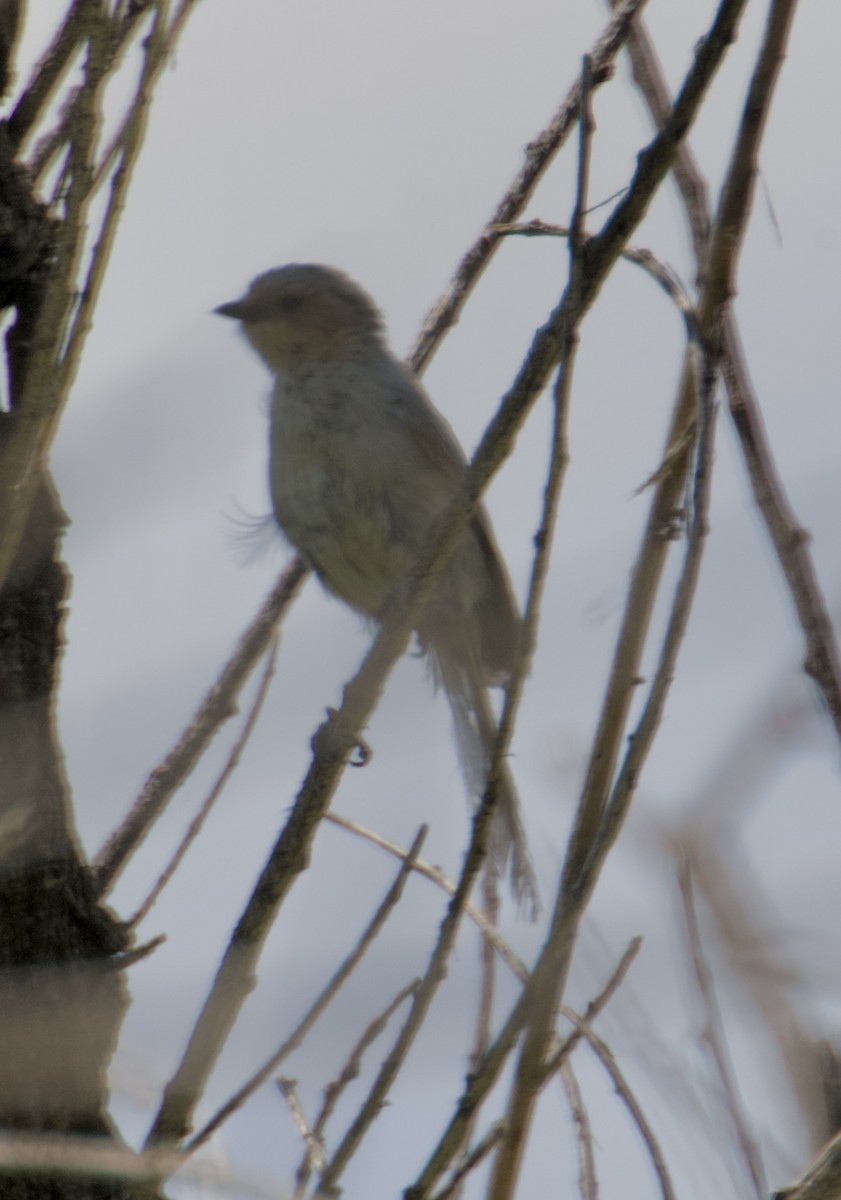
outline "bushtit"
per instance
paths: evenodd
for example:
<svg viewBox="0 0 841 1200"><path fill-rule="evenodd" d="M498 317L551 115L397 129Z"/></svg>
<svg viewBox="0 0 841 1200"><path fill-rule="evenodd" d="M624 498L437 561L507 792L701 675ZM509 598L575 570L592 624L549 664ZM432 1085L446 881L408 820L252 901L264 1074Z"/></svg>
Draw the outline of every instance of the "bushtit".
<svg viewBox="0 0 841 1200"><path fill-rule="evenodd" d="M257 276L241 300L220 306L215 312L240 321L243 333L274 375L271 409L269 481L275 517L282 531L331 592L368 618L378 619L387 600L410 573L462 482L467 463L451 428L433 406L413 373L391 353L385 341L381 315L368 295L344 273L321 265L291 264ZM484 509L478 508L453 552L418 623L417 637L448 697L468 786L475 797L482 794L496 727L485 685L503 684L513 670L522 624ZM535 893L513 785L503 763L491 849L498 867L510 856L515 890L521 895Z"/></svg>

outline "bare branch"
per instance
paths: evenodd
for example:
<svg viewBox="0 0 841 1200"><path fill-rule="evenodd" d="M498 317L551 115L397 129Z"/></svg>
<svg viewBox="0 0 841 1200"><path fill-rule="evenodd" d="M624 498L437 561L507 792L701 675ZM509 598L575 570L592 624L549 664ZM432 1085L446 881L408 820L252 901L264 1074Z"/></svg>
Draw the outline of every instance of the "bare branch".
<svg viewBox="0 0 841 1200"><path fill-rule="evenodd" d="M756 503L763 517L789 587L806 640L805 669L821 690L837 732L841 737L841 667L837 642L809 550L809 536L800 526L787 498L763 425L759 403L752 386L742 351L740 332L733 312L725 313L722 336L724 378L727 389L730 415L737 432ZM796 5L795 0L782 0L773 6L765 41L769 46L764 73L756 76L751 103L759 118L747 129L740 153L745 154L744 172L748 175L758 171L757 146L766 107L762 100L772 86L780 66ZM709 217L706 190L689 146L681 147L673 168L684 205L699 267L705 254ZM636 83L650 110L655 127L661 124L668 107L668 95L663 76L643 24L632 27L627 43Z"/></svg>
<svg viewBox="0 0 841 1200"><path fill-rule="evenodd" d="M841 1193L841 1134L831 1140L798 1183L790 1187L784 1188L774 1193L771 1200L836 1200Z"/></svg>
<svg viewBox="0 0 841 1200"><path fill-rule="evenodd" d="M408 358L415 370L422 372L447 330L457 321L459 313L497 248L494 227L514 220L522 212L540 180L578 120L580 97L580 81L578 79L546 128L527 146L525 161L485 228L463 258L450 284L426 318ZM597 86L611 78L613 60L623 45L634 19L646 0L624 0L617 8L617 13L589 53L591 86Z"/></svg>
<svg viewBox="0 0 841 1200"><path fill-rule="evenodd" d="M747 1117L733 1072L726 1044L726 1040L711 973L704 954L693 896L692 880L688 861L684 855L679 862L678 876L685 924L692 963L705 1017L704 1041L709 1049L721 1087L721 1091L757 1200L764 1200L768 1190L757 1141L750 1129Z"/></svg>
<svg viewBox="0 0 841 1200"><path fill-rule="evenodd" d="M354 1047L337 1079L326 1088L323 1105L314 1127L317 1136L321 1138L326 1125L346 1087L359 1076L362 1059L366 1050L380 1035L395 1012L408 999L416 994L421 980L414 980L400 991L384 1010L371 1021ZM366 1112L367 1106L377 1106L376 1093L370 1093L354 1122L372 1122L378 1114L376 1107ZM322 1181L318 1191L323 1192L324 1177L332 1177L336 1174L331 1160L319 1168ZM300 1187L305 1186L309 1174L304 1163L295 1177Z"/></svg>
<svg viewBox="0 0 841 1200"><path fill-rule="evenodd" d="M275 633L269 649L263 674L243 727L221 771L166 867L143 902L127 922L129 927L135 927L143 920L175 873L189 848L198 836L210 812L223 790L225 785L240 761L243 751L251 736L264 703L275 668L279 636Z"/></svg>
<svg viewBox="0 0 841 1200"><path fill-rule="evenodd" d="M106 894L131 856L137 849L177 789L185 781L223 722L235 714L237 697L255 665L264 651L278 623L297 594L309 571L296 557L282 575L253 620L241 637L233 654L202 702L195 716L175 747L150 775L139 797L118 829L113 833L94 860L93 868L100 895Z"/></svg>
<svg viewBox="0 0 841 1200"><path fill-rule="evenodd" d="M8 121L9 134L14 146L19 147L40 118L45 107L69 66L72 59L81 46L85 35L86 10L90 8L89 0L74 0L48 48L34 69L33 73Z"/></svg>
<svg viewBox="0 0 841 1200"><path fill-rule="evenodd" d="M0 466L0 584L5 579L15 555L42 478L47 453L76 372L125 199L131 171L139 153L154 83L172 52L183 21L168 35L166 25L169 0L155 0L152 30L144 45L144 64L138 88L130 104L131 118L123 145L119 167L113 176L111 194L90 259L81 295L75 295L89 208L95 189L95 162L102 92L111 75L116 52L111 20L98 5L83 4L74 10L77 20L66 26L55 46L54 66L46 61L30 114L21 115L21 129L27 128L64 70L63 64L80 45L86 48L82 82L67 112L65 131L67 154L60 176L60 217L54 224L54 250L49 277L44 280L42 299L31 330L27 330L26 375L15 380L11 414L7 414ZM182 8L196 1L183 0Z"/></svg>
<svg viewBox="0 0 841 1200"><path fill-rule="evenodd" d="M476 1111L496 1083L509 1054L514 1046L525 1019L524 997L522 996L476 1070L471 1074L453 1115L438 1144L415 1182L405 1193L406 1200L421 1200L430 1194L431 1188L455 1156ZM620 985L641 944L641 939L635 938L631 942L601 993L591 1001L583 1017L567 1013L575 1026L551 1059L541 1082L541 1087L568 1055L583 1035L583 1031L601 1010Z"/></svg>
<svg viewBox="0 0 841 1200"><path fill-rule="evenodd" d="M501 1122L497 1122L490 1128L488 1132L465 1157L463 1161L453 1173L452 1177L445 1187L435 1194L433 1200L449 1200L463 1183L469 1173L476 1168L498 1143L504 1132L504 1126Z"/></svg>
<svg viewBox="0 0 841 1200"><path fill-rule="evenodd" d="M639 952L642 944L641 937L635 937L630 942L619 962L601 991L590 1001L584 1014L580 1016L564 1006L561 1011L573 1024L573 1029L546 1062L544 1070L544 1083L558 1070L584 1035L584 1030L590 1027L610 999L622 984L629 968Z"/></svg>
<svg viewBox="0 0 841 1200"><path fill-rule="evenodd" d="M185 1147L185 1154L190 1154L207 1141L228 1117L243 1105L253 1092L271 1077L289 1054L298 1047L346 981L359 964L388 917L398 904L427 832L427 826L422 826L404 859L394 882L352 951L338 968L292 1033L279 1048L214 1115L196 1134Z"/></svg>
<svg viewBox="0 0 841 1200"><path fill-rule="evenodd" d="M628 1110L650 1157L660 1188L663 1200L677 1200L661 1149L640 1105L619 1068L614 1056L605 1042L589 1027L585 1027L583 1035L608 1073L615 1089Z"/></svg>
<svg viewBox="0 0 841 1200"><path fill-rule="evenodd" d="M609 845L613 842L637 778L632 769L624 769L620 778L623 795L611 809L612 829L601 834L607 792L618 754L665 554L662 530L683 486L684 470L677 470L658 484L643 545L634 570L621 632L553 915L550 935L526 990L535 999L508 1108L508 1133L497 1158L490 1193L492 1200L507 1200L513 1194L557 1005L564 985L579 919ZM719 7L709 34L698 44L695 61L655 142L640 153L635 178L600 233L583 248L588 273L606 254L615 260L649 202L648 179L667 165L686 132L710 78L733 37L743 4L724 2ZM647 706L648 744L658 722L668 685L670 662L681 639L695 585L705 524L704 499L707 493L707 461L700 441L696 474L696 522L670 624L675 638L668 654L661 661L658 689ZM708 341L717 329L722 292L717 281L729 270L724 256L713 259L714 267L706 278L699 314L702 336ZM697 402L703 409L705 397L695 397L693 365L687 362L668 445L683 433ZM639 767L642 761L633 742L625 768ZM728 205L726 221L732 235L737 231ZM698 430L699 439L706 437L711 423L708 419Z"/></svg>
<svg viewBox="0 0 841 1200"><path fill-rule="evenodd" d="M579 1190L583 1200L598 1200L598 1184L595 1166L595 1159L592 1130L588 1114L578 1082L567 1060L560 1066L559 1072L576 1129L576 1137L579 1161Z"/></svg>
<svg viewBox="0 0 841 1200"><path fill-rule="evenodd" d="M464 915L476 925L485 941L493 946L496 953L522 983L528 978L528 969L483 910L469 900L464 905ZM402 860L407 857L407 851L375 832L331 811L325 815L325 820L349 831ZM412 870L434 883L451 897L455 894L457 883L446 876L440 868L418 858L413 863Z"/></svg>

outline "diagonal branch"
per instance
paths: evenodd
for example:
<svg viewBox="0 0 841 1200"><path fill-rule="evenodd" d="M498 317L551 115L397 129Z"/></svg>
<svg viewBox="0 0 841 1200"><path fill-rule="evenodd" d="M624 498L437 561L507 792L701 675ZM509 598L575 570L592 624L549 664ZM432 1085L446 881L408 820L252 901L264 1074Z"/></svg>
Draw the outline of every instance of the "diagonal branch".
<svg viewBox="0 0 841 1200"><path fill-rule="evenodd" d="M495 225L513 222L526 206L537 185L578 121L581 97L580 77L569 91L563 102L547 126L526 148L525 161L481 233L462 259L451 282L427 316L408 358L415 370L420 373L424 369L447 330L455 323L470 294L498 248ZM623 45L635 18L647 0L621 0L616 7L616 14L590 52L590 87L596 87L612 77L614 59Z"/></svg>
<svg viewBox="0 0 841 1200"><path fill-rule="evenodd" d="M580 286L566 291L545 325L537 332L522 367L481 440L461 488L406 587L387 604L379 633L356 675L345 685L343 703L313 735L313 758L284 829L280 833L235 930L178 1071L168 1087L149 1136L150 1145L177 1139L188 1129L197 1092L192 1084L206 1080L247 994L242 982L250 977L277 912L298 874L307 867L312 842L363 726L375 708L393 664L404 653L424 607L486 485L511 450L516 435L564 351L569 333L593 304L606 277L666 175L677 146L691 124L734 33L745 0L724 0L664 128L640 155L630 194L621 201L602 233L584 246ZM455 934L462 905L485 856L490 809L484 800L474 819L474 835L440 945L441 958L430 964L430 990L419 989L407 1026L414 1023L430 1002ZM185 1077L192 1081L189 1090L181 1086Z"/></svg>
<svg viewBox="0 0 841 1200"><path fill-rule="evenodd" d="M704 508L696 509L697 550L694 562L689 551L670 623L674 641L663 661L646 713L645 737L640 740L639 758L633 742L622 776L622 799L611 807L610 837L602 830L609 787L616 763L667 549L663 534L684 485L690 449L688 445L657 485L641 550L634 568L619 639L553 915L550 933L527 988L532 1010L508 1106L508 1134L496 1162L489 1195L495 1200L506 1200L513 1195L557 1008L567 975L580 917L636 784L637 774L659 719L670 679L669 669L682 635L697 569L705 521ZM756 66L711 239L697 316L706 356L715 344L722 306L729 298L734 264L750 205L750 178L744 175L741 158L757 139L763 122L757 119L757 104L767 110L775 77L766 67L779 54L771 21ZM599 263L603 254L618 253L648 202L640 184L673 158L707 85L697 68L712 56L719 63L733 36L744 4L721 3L708 35L697 45L695 62L653 143L640 153L634 181L599 234L584 248L589 268ZM667 445L678 445L703 397L696 395L692 365L687 360ZM707 472L704 457L699 448L698 471ZM756 81L762 77L766 89L758 95ZM696 489L704 494L703 479L699 475Z"/></svg>
<svg viewBox="0 0 841 1200"><path fill-rule="evenodd" d="M99 895L106 894L165 808L174 793L189 775L223 722L233 715L238 695L265 649L276 626L308 575L308 570L300 559L295 558L283 574L240 639L233 654L202 702L195 716L177 744L150 775L140 795L119 827L110 837L94 860L93 869Z"/></svg>
<svg viewBox="0 0 841 1200"><path fill-rule="evenodd" d="M841 738L841 660L832 624L809 550L809 536L800 526L787 498L764 428L759 403L751 383L734 314L729 310L724 316L722 338L724 379L727 391L730 416L737 433L756 502L768 530L798 614L806 642L805 670L815 681L825 701L837 734ZM635 25L629 33L627 45L636 84L649 109L654 125L660 127L668 108L668 93L657 58L642 22ZM706 192L689 146L683 145L675 160L673 171L680 192L698 262L702 261L710 222ZM777 54L769 59L768 73L778 71L797 0L785 0L774 5L771 17L776 32ZM758 170L755 152L745 166L749 171Z"/></svg>

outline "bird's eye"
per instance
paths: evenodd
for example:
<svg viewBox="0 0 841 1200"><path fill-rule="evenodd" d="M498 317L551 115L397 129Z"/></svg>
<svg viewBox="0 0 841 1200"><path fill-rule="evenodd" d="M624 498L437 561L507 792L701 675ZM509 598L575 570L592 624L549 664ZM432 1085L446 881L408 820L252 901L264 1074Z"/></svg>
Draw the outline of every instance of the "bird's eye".
<svg viewBox="0 0 841 1200"><path fill-rule="evenodd" d="M279 308L285 312L292 312L300 308L304 302L304 296L300 295L291 295L283 298L279 301Z"/></svg>

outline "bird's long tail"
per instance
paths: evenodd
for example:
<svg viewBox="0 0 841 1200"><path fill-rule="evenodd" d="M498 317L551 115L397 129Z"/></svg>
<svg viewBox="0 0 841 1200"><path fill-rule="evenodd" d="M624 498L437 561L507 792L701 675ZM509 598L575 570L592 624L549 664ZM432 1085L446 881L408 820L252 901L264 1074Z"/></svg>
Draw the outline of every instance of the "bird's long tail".
<svg viewBox="0 0 841 1200"><path fill-rule="evenodd" d="M480 801L486 789L497 733L497 724L487 690L477 672L452 656L438 652L435 657L436 673L444 687L451 709L459 758L467 786L474 800ZM513 891L519 903L528 906L533 916L540 911L539 895L520 814L520 805L515 785L504 757L498 764L496 779L497 805L490 836L489 857L491 867L501 876L509 868Z"/></svg>

